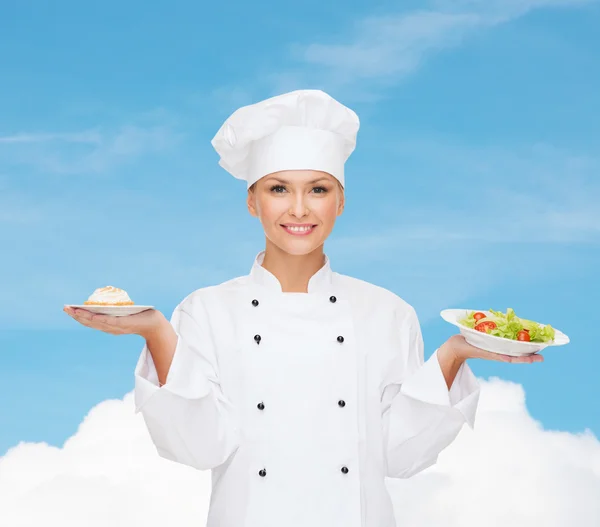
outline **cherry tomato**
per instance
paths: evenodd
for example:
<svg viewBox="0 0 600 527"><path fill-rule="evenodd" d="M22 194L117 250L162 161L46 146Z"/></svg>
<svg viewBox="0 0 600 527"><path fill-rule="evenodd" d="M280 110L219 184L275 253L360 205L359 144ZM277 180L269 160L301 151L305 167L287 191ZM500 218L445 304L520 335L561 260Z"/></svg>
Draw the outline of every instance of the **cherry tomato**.
<svg viewBox="0 0 600 527"><path fill-rule="evenodd" d="M483 321L485 322L481 322L474 327L474 329L481 332L488 333L488 330L491 330L496 328L497 326L495 322L491 321Z"/></svg>
<svg viewBox="0 0 600 527"><path fill-rule="evenodd" d="M530 336L527 330L520 330L517 336L517 340L521 341L525 341L529 342L530 340Z"/></svg>
<svg viewBox="0 0 600 527"><path fill-rule="evenodd" d="M486 315L484 313L480 312L475 312L473 316L474 320L477 322L481 319L486 317Z"/></svg>

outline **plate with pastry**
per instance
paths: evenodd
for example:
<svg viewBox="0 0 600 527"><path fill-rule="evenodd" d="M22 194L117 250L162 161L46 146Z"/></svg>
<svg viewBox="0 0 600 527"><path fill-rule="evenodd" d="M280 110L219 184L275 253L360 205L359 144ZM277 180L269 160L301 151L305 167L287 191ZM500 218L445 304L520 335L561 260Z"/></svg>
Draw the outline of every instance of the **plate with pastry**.
<svg viewBox="0 0 600 527"><path fill-rule="evenodd" d="M500 311L488 310L448 309L441 311L440 315L446 321L458 327L461 333L469 344L487 351L512 356L524 356L536 353L549 346L556 346L568 344L570 340L568 336L549 324L542 324L518 317L512 308L508 308L506 314Z"/></svg>
<svg viewBox="0 0 600 527"><path fill-rule="evenodd" d="M131 299L126 291L120 288L109 285L95 290L83 304L64 304L68 307L80 309L84 309L93 313L109 315L118 317L132 315L154 308L154 306L144 305L136 305Z"/></svg>

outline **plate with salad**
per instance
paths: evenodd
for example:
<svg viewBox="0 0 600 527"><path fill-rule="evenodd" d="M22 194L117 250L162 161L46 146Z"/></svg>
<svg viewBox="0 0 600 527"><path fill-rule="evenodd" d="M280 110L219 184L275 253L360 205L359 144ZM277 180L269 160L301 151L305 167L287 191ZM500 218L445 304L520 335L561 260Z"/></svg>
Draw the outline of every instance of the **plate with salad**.
<svg viewBox="0 0 600 527"><path fill-rule="evenodd" d="M444 320L458 327L468 343L484 350L501 354L513 356L524 356L536 353L549 346L555 346L567 344L571 341L568 336L549 324L543 324L526 319L517 316L512 308L508 308L506 312L489 310L447 309L440 312Z"/></svg>

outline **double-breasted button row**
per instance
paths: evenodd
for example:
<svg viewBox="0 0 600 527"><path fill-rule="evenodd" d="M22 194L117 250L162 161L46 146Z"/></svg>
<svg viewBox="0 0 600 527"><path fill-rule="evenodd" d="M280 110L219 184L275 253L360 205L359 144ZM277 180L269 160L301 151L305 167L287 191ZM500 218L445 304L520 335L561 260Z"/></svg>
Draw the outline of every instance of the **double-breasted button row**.
<svg viewBox="0 0 600 527"><path fill-rule="evenodd" d="M266 469L262 468L258 473L260 477L266 477L267 473ZM346 405L346 402L343 400L338 400L338 406L343 409ZM266 408L263 402L257 403L257 408L262 411ZM255 343L259 344L262 339L260 335L258 334L254 336ZM346 474L350 471L345 465L341 469L342 474ZM338 299L333 295L329 297L330 303L335 303ZM259 302L257 299L253 299L251 303L255 307L259 306ZM338 336L336 340L340 343L344 342L344 336Z"/></svg>
<svg viewBox="0 0 600 527"><path fill-rule="evenodd" d="M254 336L254 339L257 344L260 344L260 342L262 339L262 337L258 334ZM338 335L337 340L339 343L343 343L345 339L344 338L343 336L339 336Z"/></svg>
<svg viewBox="0 0 600 527"><path fill-rule="evenodd" d="M257 404L257 408L262 411L263 410L265 409L265 406L263 402L261 402ZM344 400L339 400L338 402L338 406L342 407L341 408L345 407L346 403Z"/></svg>
<svg viewBox="0 0 600 527"><path fill-rule="evenodd" d="M261 469L258 473L261 477L265 477L267 475L267 471L265 469ZM348 467L344 466L340 469L343 474L347 474L349 471Z"/></svg>
<svg viewBox="0 0 600 527"><path fill-rule="evenodd" d="M257 299L253 299L252 301L252 305L255 307L257 307L259 305L259 301ZM334 296L330 296L329 300L330 300L331 303L335 303L337 300L338 299Z"/></svg>

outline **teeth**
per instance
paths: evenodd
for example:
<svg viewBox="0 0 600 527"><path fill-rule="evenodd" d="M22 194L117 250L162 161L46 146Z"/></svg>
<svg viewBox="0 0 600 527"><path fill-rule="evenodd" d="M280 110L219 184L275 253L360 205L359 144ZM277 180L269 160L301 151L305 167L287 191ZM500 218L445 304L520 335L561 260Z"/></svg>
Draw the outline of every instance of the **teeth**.
<svg viewBox="0 0 600 527"><path fill-rule="evenodd" d="M311 229L312 228L311 226L305 227L297 227L287 226L286 228L291 231L294 232L305 232Z"/></svg>

